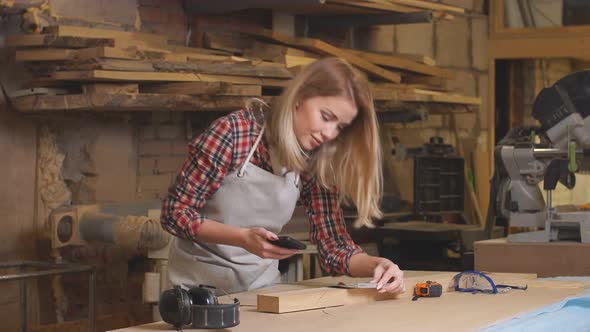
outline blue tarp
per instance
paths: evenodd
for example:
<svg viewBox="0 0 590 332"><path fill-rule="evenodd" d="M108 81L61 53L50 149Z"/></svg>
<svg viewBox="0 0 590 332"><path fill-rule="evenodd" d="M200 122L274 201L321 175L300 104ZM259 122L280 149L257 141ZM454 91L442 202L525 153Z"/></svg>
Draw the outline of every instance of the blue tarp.
<svg viewBox="0 0 590 332"><path fill-rule="evenodd" d="M587 291L580 296L566 299L558 303L547 306L537 310L520 315L508 320L481 330L483 332L526 332L530 331L539 332L569 331L574 332L590 332L590 291ZM546 280L569 280L590 282L590 277L560 277L556 278L546 278Z"/></svg>

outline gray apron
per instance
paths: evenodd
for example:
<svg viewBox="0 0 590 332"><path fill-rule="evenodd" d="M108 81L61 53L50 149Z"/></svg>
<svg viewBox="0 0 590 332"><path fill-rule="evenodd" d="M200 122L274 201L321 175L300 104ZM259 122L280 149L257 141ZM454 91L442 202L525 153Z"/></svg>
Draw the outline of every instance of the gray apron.
<svg viewBox="0 0 590 332"><path fill-rule="evenodd" d="M283 175L276 175L254 165L250 161L262 137L264 131L263 127L248 155L243 165L233 172L226 175L220 187L208 201L200 212L209 219L240 228L262 227L277 234L291 218L299 195L298 183L300 178L293 172L288 172ZM202 284L216 286L218 295L240 292L263 287L279 281L278 261L273 259L264 259L255 255L240 247L202 242L195 242L175 237L170 249L168 267L168 278L172 285L178 285L188 288Z"/></svg>

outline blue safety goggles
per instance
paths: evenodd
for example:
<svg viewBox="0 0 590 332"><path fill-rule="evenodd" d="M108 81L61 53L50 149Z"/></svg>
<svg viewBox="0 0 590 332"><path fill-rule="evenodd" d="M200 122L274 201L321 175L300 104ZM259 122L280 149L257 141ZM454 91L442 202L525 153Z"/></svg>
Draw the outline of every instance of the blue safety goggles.
<svg viewBox="0 0 590 332"><path fill-rule="evenodd" d="M453 279L454 290L459 292L480 293L496 294L500 292L505 292L511 289L527 290L528 286L497 285L489 276L482 272L474 270L469 270L460 273L454 276Z"/></svg>

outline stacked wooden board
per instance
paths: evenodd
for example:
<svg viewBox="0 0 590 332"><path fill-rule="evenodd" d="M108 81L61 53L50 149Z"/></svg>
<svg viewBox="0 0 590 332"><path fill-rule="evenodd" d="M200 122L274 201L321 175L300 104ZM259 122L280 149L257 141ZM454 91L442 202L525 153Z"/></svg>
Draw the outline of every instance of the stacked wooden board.
<svg viewBox="0 0 590 332"><path fill-rule="evenodd" d="M318 39L290 37L269 30L256 28L241 29L239 33L233 32L206 33L204 40L205 48L194 48L169 45L163 35L96 29L70 26L55 26L44 29L42 34L9 36L4 44L14 49L14 61L25 63L33 79L11 97L12 105L21 112L64 111L143 111L151 110L182 111L227 111L242 107L246 98L257 97L271 102L301 67L324 56L339 56L365 72L372 81L372 91L379 110L390 110L408 103L433 103L439 105L480 105L480 99L455 94L446 88L446 81L455 77L451 71L436 67L431 59L382 54L339 48Z"/></svg>

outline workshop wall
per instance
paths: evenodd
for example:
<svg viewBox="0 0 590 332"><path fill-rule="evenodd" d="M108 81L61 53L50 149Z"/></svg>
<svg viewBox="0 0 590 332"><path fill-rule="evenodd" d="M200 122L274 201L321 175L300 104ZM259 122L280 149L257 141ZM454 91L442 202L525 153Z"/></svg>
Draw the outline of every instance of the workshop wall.
<svg viewBox="0 0 590 332"><path fill-rule="evenodd" d="M60 250L52 251L46 236L48 229L47 216L57 204L91 204L99 202L129 202L141 197L138 184L138 167L139 135L142 124L150 122L151 114L91 114L35 116L25 116L11 113L2 97L0 101L0 147L5 154L0 170L3 174L0 209L4 230L0 236L0 260L64 258L69 261L91 264L97 268L97 310L99 331L151 321L151 307L142 303L141 292L144 272L148 269L141 260L137 261L132 254L108 247ZM153 32L168 35L171 43L185 44L185 20L180 1L95 0L79 1L51 0L48 7L33 10L40 25L63 24L115 29ZM31 326L45 325L35 331L47 331L58 320L75 321L59 330L83 331L85 325L76 320L85 318L87 307L87 278L72 274L53 287L49 278L29 283L29 322ZM2 330L18 330L19 304L18 283L2 283L0 287L0 321L4 322ZM7 67L6 54L2 53L1 69L2 83L8 93L18 88L23 69L13 64ZM19 21L5 22L1 31L6 33L17 32L21 25ZM162 129L158 132L159 138L169 138L172 134ZM176 168L163 161L157 165L169 169ZM64 294L54 300L55 290ZM55 309L66 302L65 310Z"/></svg>
<svg viewBox="0 0 590 332"><path fill-rule="evenodd" d="M436 65L454 70L456 78L449 83L449 87L461 94L480 97L482 101L481 107L475 113L461 113L455 115L455 123L466 155L474 169L487 177L488 168L486 164L487 157L488 101L488 68L487 51L488 17L484 15L483 1L471 0L453 1L449 0L440 2L467 8L467 16L456 16L454 20L437 20L431 23L413 24L394 26L375 26L369 29L366 48L373 51L429 56L436 61ZM451 115L431 114L428 120L409 124L388 125L389 131L384 143L391 144L389 137L394 136L397 141L407 147L416 147L428 142L431 136L441 136L446 142L456 146L456 139L451 127ZM386 190L408 201L413 201L413 181L411 177L406 176L408 169L412 169L411 161L396 161L385 149L386 153ZM486 212L488 196L486 190L479 195L479 204L482 210Z"/></svg>

